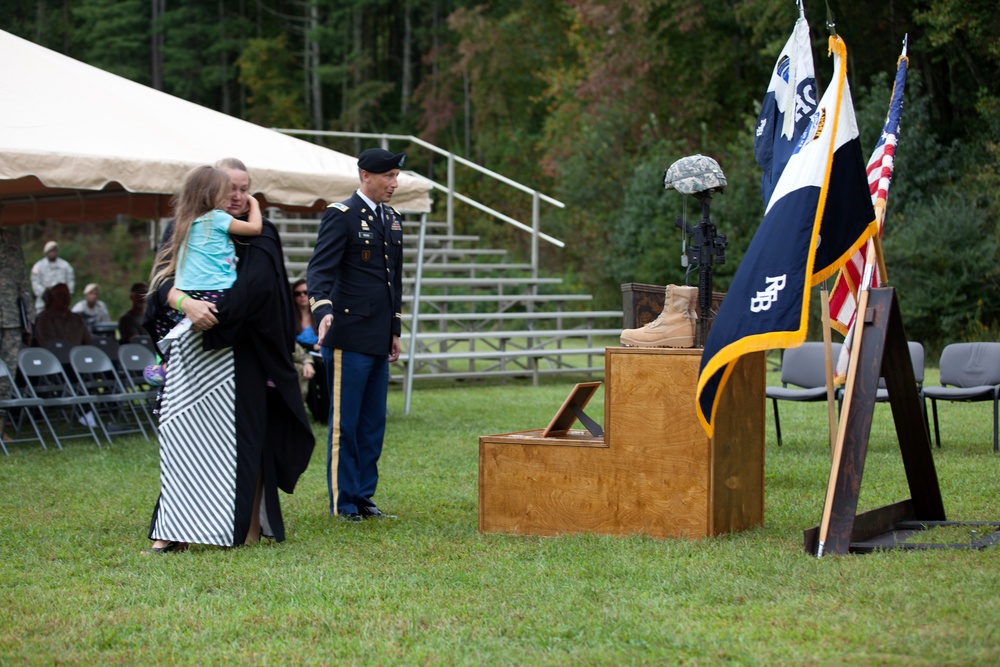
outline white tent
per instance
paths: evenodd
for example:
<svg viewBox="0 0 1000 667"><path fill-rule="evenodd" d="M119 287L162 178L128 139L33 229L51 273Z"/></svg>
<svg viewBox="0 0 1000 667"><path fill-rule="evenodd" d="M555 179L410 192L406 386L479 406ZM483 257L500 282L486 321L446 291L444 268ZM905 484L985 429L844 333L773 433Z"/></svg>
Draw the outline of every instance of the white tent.
<svg viewBox="0 0 1000 667"><path fill-rule="evenodd" d="M251 173L253 192L262 195L262 204L297 210L317 210L350 196L358 184L356 158L216 112L93 67L0 30L0 225L15 225L51 218L64 222L106 221L121 213L141 218L169 217L169 200L190 168L226 157L240 158ZM414 174L402 173L392 203L398 210L429 211L431 182Z"/></svg>

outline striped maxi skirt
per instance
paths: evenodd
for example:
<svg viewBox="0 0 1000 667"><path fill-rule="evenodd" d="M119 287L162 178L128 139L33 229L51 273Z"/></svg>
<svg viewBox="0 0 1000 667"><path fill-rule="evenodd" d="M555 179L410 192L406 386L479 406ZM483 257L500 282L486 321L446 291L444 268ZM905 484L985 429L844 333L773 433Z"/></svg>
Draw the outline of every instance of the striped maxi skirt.
<svg viewBox="0 0 1000 667"><path fill-rule="evenodd" d="M241 543L245 536L236 534L237 472L236 386L233 348L204 351L201 332L190 331L174 342L170 353L160 415L160 472L161 492L151 523L150 538L192 543L231 546Z"/></svg>

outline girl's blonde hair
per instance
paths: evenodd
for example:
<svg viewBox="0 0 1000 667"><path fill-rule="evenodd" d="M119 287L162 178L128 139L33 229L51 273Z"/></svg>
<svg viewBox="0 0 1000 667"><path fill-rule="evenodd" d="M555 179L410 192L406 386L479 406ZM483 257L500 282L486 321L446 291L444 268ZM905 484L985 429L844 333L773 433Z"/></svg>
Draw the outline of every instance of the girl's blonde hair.
<svg viewBox="0 0 1000 667"><path fill-rule="evenodd" d="M217 208L221 208L229 194L231 184L228 174L221 169L208 165L195 168L186 175L181 190L173 198L172 203L175 215L174 227L171 236L158 251L150 281L150 295L154 292L167 280L174 276L178 267L178 258L181 249L187 242L192 224L198 217Z"/></svg>

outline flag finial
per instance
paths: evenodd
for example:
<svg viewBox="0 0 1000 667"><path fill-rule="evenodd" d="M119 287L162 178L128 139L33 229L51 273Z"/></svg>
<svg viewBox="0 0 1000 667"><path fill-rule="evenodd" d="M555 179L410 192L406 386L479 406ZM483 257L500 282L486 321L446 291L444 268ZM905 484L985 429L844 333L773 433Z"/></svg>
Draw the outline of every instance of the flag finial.
<svg viewBox="0 0 1000 667"><path fill-rule="evenodd" d="M837 37L835 18L834 14L830 6L828 1L826 2L827 16L827 27L829 31L831 37Z"/></svg>

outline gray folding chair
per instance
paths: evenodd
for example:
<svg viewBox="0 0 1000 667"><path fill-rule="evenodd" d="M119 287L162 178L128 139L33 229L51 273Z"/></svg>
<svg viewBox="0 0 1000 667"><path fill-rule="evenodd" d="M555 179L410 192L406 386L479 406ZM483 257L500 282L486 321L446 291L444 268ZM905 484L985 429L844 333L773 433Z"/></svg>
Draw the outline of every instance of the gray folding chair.
<svg viewBox="0 0 1000 667"><path fill-rule="evenodd" d="M913 341L908 341L908 347L916 383L918 395L922 397L925 368L925 357L923 345L921 343ZM884 378L880 376L878 388L876 392L876 402L887 402L889 399L888 389L887 391ZM921 408L926 430L928 427L928 422L925 402L921 400Z"/></svg>
<svg viewBox="0 0 1000 667"><path fill-rule="evenodd" d="M133 335L128 342L132 344L139 344L145 347L155 354L156 352L156 348L152 339L149 335Z"/></svg>
<svg viewBox="0 0 1000 667"><path fill-rule="evenodd" d="M31 412L32 409L37 409L41 412L42 400L37 398L26 398L22 396L16 385L15 378L5 363L0 359L0 383L10 383L10 396L6 399L0 399L0 408L7 411L4 426L10 425L14 431L13 437L8 443L27 442L37 440L41 445L43 449L48 449ZM23 437L19 437L20 422L26 416L37 438ZM0 446L3 450L4 454L10 456L3 438L2 430L0 433ZM13 416L11 410L18 410L17 420Z"/></svg>
<svg viewBox="0 0 1000 667"><path fill-rule="evenodd" d="M941 447L937 406L937 401L970 402L993 401L993 452L998 453L998 403L1000 395L1000 342L952 343L944 348L940 361L940 387L924 387L922 394L924 400L930 399L933 417L935 439L937 446Z"/></svg>
<svg viewBox="0 0 1000 667"><path fill-rule="evenodd" d="M923 386L925 361L924 349L921 343L913 341L907 343L912 365L918 392L922 391ZM878 388L876 394L876 402L887 402L889 397L884 378L880 376Z"/></svg>
<svg viewBox="0 0 1000 667"><path fill-rule="evenodd" d="M64 341L59 340L57 341L53 341L44 347L54 354L60 363L64 365L64 369L69 367L69 353L72 346Z"/></svg>
<svg viewBox="0 0 1000 667"><path fill-rule="evenodd" d="M925 360L924 349L921 343L912 341L907 343L917 387L918 394L922 391L925 371ZM875 403L881 403L888 402L889 396L884 377L880 376L876 392ZM844 389L840 387L837 391L838 402L842 402L844 395ZM924 411L925 415L926 422L926 411Z"/></svg>
<svg viewBox="0 0 1000 667"><path fill-rule="evenodd" d="M778 400L804 402L815 402L827 400L825 355L823 342L807 342L796 348L785 349L782 356L781 377L782 386L767 386L765 395L772 400L774 413L778 446L782 445ZM832 343L832 353L834 362L840 353L841 343Z"/></svg>
<svg viewBox="0 0 1000 667"><path fill-rule="evenodd" d="M110 336L93 336L93 344L102 349L112 362L113 364L117 363L118 356L119 342L114 338Z"/></svg>
<svg viewBox="0 0 1000 667"><path fill-rule="evenodd" d="M145 367L156 363L155 355L144 345L132 343L120 344L118 352L119 365L126 390L133 394L139 401L139 405L154 433L158 433L156 422L153 416L153 408L160 389L152 387L146 383L143 373Z"/></svg>
<svg viewBox="0 0 1000 667"><path fill-rule="evenodd" d="M97 422L109 443L111 439L108 424L115 433L141 433L148 442L149 438L133 402L136 397L126 391L109 357L97 346L82 345L72 348L70 355L70 364L77 378L79 391L83 395L90 396L94 401L94 414ZM134 428L127 427L129 422L134 424Z"/></svg>
<svg viewBox="0 0 1000 667"><path fill-rule="evenodd" d="M40 412L61 449L60 437L53 425L48 410L59 409L70 429L75 429L77 422L85 428L85 432L76 432L71 430L61 436L66 439L77 437L92 437L97 446L102 446L94 428L96 421L91 414L94 409L94 400L88 396L82 396L77 393L59 361L52 352L43 348L31 347L21 349L18 358L18 366L25 383L25 392L28 398L41 398Z"/></svg>

